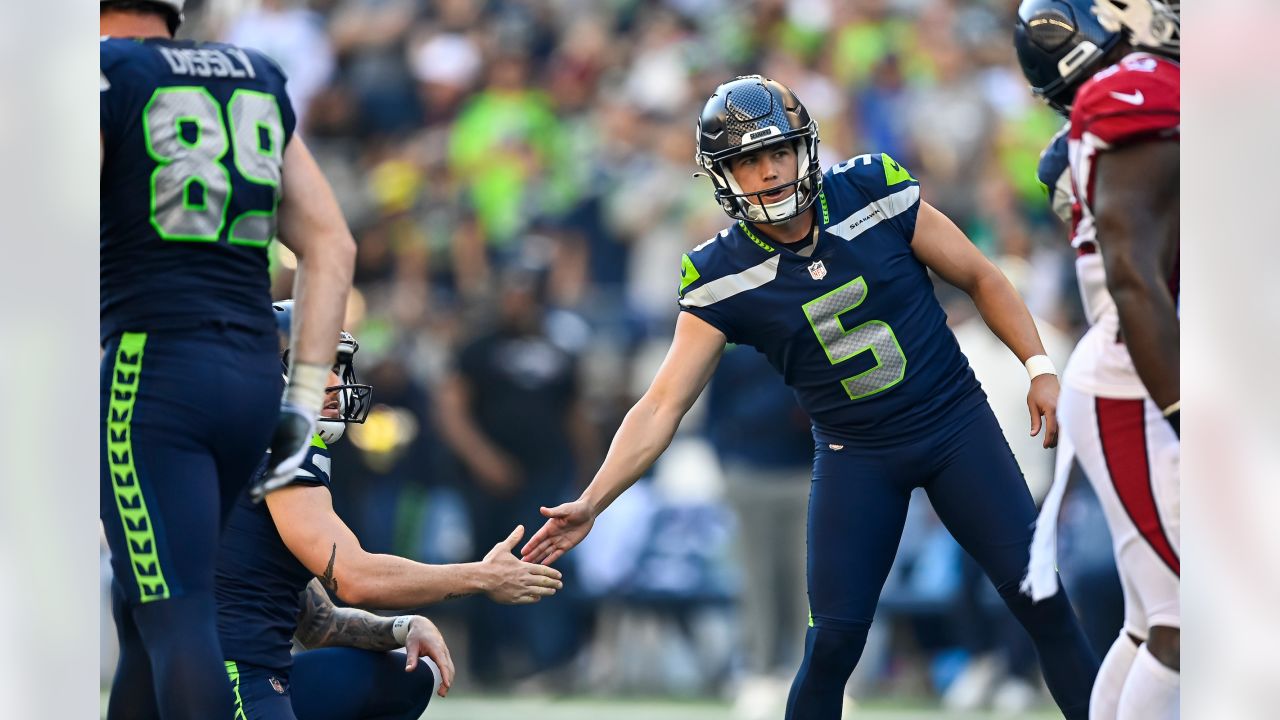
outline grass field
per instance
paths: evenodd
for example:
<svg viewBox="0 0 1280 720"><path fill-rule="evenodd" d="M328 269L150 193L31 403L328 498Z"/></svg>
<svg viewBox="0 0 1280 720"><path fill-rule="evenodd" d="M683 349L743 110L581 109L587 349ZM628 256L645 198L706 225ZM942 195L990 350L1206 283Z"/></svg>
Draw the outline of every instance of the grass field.
<svg viewBox="0 0 1280 720"><path fill-rule="evenodd" d="M595 720L733 720L729 703L709 701L653 701L583 698L556 699L475 697L457 696L434 700L422 720ZM861 705L852 717L856 720L995 720L1003 720L1011 716L988 713L949 713L934 707L889 702ZM1049 719L1062 717L1049 707L1029 713L1019 714L1017 718Z"/></svg>

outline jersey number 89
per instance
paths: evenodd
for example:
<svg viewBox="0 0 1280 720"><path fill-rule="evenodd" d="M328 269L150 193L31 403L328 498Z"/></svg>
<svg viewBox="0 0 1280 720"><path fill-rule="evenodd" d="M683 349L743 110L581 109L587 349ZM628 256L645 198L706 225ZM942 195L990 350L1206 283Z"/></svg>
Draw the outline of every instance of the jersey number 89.
<svg viewBox="0 0 1280 720"><path fill-rule="evenodd" d="M212 94L203 87L182 86L157 88L142 112L146 150L157 165L150 178L150 222L162 240L176 241L217 242L226 226L232 193L231 173L222 161L229 149L234 148L234 165L240 176L250 183L271 188L271 206L242 212L232 219L227 235L230 244L265 247L274 236L283 162L284 131L278 100L271 94L238 88L232 95L224 111Z"/></svg>
<svg viewBox="0 0 1280 720"><path fill-rule="evenodd" d="M867 298L868 290L864 277L859 277L803 305L803 309L829 360L834 365L871 351L876 361L875 366L861 373L841 380L842 385L851 400L858 400L891 388L900 382L905 374L906 358L890 326L879 320L869 320L849 330L845 329L840 319L841 315L859 306Z"/></svg>

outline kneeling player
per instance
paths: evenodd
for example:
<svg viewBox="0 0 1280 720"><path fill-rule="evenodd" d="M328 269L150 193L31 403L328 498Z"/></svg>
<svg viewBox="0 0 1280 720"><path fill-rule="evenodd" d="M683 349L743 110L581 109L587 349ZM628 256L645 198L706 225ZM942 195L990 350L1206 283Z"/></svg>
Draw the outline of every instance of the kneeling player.
<svg viewBox="0 0 1280 720"><path fill-rule="evenodd" d="M328 445L342 437L346 422L362 422L369 409L370 386L356 383L353 359L358 347L353 336L343 332L316 437L293 485L269 494L261 505L242 493L231 514L224 532L217 570L218 627L240 717L303 720L373 718L418 719L429 702L434 684L444 697L453 679L453 663L436 626L421 616L382 617L362 610L335 607L325 590L349 604L381 608L408 608L481 592L505 604L533 603L561 588L559 571L519 561L510 553L524 531L518 528L478 563L432 566L395 556L369 554L331 507ZM275 305L282 331L290 327L291 302ZM428 657L440 669L438 678L417 660ZM307 648L315 648L291 657L291 637Z"/></svg>

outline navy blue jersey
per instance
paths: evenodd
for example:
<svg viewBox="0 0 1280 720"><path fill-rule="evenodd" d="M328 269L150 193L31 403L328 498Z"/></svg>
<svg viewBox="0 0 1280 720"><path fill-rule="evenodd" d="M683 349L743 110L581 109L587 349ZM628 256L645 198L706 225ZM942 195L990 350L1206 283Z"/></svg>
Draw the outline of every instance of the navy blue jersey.
<svg viewBox="0 0 1280 720"><path fill-rule="evenodd" d="M926 267L913 255L911 244L920 203L920 187L909 172L885 154L857 156L826 171L815 211L821 229L810 257L777 246L744 222L730 227L683 257L679 306L721 330L730 342L752 346L762 352L796 394L800 404L813 420L815 438L822 442L869 446L894 444L933 430L943 414L984 403L986 399L946 323L946 315L935 297Z"/></svg>
<svg viewBox="0 0 1280 720"><path fill-rule="evenodd" d="M291 640L296 630L301 604L301 594L314 576L290 551L280 537L266 503L254 503L246 492L241 493L223 528L216 571L215 597L217 601L218 633L226 659L284 671L291 666ZM317 435L299 472L294 484L330 487L330 458L328 449Z"/></svg>
<svg viewBox="0 0 1280 720"><path fill-rule="evenodd" d="M104 38L100 44L100 128L104 153L100 184L100 303L102 340L122 331L143 331L223 323L274 332L266 247L275 234L284 149L294 133L295 116L285 92L285 76L275 64L257 52L225 44L170 40Z"/></svg>
<svg viewBox="0 0 1280 720"><path fill-rule="evenodd" d="M1067 123L1056 133L1040 156L1037 172L1037 178L1047 193L1050 207L1060 219L1070 227L1073 223L1072 218L1073 193L1071 187L1070 164L1068 149L1068 133L1071 125Z"/></svg>

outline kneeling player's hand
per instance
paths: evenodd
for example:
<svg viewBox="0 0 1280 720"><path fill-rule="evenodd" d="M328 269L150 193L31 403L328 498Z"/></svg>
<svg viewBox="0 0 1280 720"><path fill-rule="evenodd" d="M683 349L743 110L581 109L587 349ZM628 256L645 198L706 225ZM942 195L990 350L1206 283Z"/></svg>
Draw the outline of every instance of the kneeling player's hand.
<svg viewBox="0 0 1280 720"><path fill-rule="evenodd" d="M281 406L280 414L269 447L269 456L266 471L249 490L253 500L258 503L269 493L292 483L299 468L305 459L316 430L316 415L287 403Z"/></svg>
<svg viewBox="0 0 1280 720"><path fill-rule="evenodd" d="M1060 388L1057 377L1051 374L1042 374L1032 379L1027 399L1031 422L1031 436L1037 436L1041 430L1042 418L1045 431L1043 445L1045 449L1056 447L1058 439L1058 425L1056 411Z"/></svg>
<svg viewBox="0 0 1280 720"><path fill-rule="evenodd" d="M446 696L454 678L455 670L447 644L436 626L427 618L415 615L411 620L408 634L405 641L406 661L405 672L415 671L420 657L427 657L434 661L440 672L440 683L436 693L441 697Z"/></svg>
<svg viewBox="0 0 1280 720"><path fill-rule="evenodd" d="M522 561L513 556L513 549L524 534L524 526L517 526L508 538L494 546L481 563L487 571L486 595L493 601L505 604L529 604L550 596L563 587L562 576L558 570L542 565Z"/></svg>

